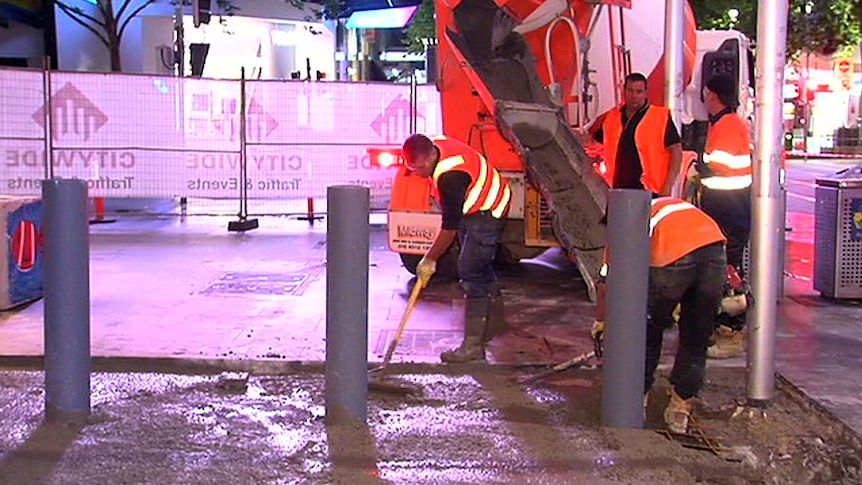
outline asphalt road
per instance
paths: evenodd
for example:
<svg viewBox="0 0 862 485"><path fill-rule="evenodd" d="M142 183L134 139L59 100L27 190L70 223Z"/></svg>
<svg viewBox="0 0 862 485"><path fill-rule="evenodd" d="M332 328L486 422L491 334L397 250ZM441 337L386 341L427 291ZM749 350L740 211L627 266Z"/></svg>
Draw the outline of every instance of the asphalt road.
<svg viewBox="0 0 862 485"><path fill-rule="evenodd" d="M862 159L856 161L846 160L839 161L826 159L794 159L788 161L786 186L787 192L787 211L813 214L814 210L816 179L821 178L828 178L845 169L851 168L858 164L862 164Z"/></svg>

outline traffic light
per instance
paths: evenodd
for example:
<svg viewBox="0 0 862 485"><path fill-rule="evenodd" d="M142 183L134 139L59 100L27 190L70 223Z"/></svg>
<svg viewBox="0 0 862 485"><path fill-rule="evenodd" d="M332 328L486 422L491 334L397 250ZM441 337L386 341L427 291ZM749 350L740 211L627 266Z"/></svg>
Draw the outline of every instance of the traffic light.
<svg viewBox="0 0 862 485"><path fill-rule="evenodd" d="M211 16L211 0L192 0L193 16L194 26L198 27L202 24L209 24Z"/></svg>

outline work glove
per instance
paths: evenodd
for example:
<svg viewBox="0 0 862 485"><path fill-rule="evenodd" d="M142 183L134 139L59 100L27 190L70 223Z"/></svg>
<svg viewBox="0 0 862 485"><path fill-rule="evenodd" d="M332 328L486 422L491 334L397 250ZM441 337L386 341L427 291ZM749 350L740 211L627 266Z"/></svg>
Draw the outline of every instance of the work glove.
<svg viewBox="0 0 862 485"><path fill-rule="evenodd" d="M602 320L594 320L591 330L591 335L593 342L594 350L596 357L601 357L603 353L603 342L605 330L605 322Z"/></svg>
<svg viewBox="0 0 862 485"><path fill-rule="evenodd" d="M437 263L436 260L430 259L426 256L421 259L417 266L416 270L416 274L419 282L423 287L427 285L433 275L436 271L436 267Z"/></svg>

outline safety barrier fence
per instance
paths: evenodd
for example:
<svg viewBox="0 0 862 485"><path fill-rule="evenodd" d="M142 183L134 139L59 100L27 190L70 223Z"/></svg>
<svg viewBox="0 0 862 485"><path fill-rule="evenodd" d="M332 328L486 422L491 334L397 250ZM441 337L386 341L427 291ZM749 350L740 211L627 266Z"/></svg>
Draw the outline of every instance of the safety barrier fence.
<svg viewBox="0 0 862 485"><path fill-rule="evenodd" d="M366 147L401 143L415 125L416 132L440 133L439 95L433 85L412 86L407 84L257 80L221 80L110 73L65 72L0 68L0 157L0 193L7 195L40 195L41 180L52 177L85 179L91 197L120 198L191 198L237 200L241 196L264 203L326 199L326 187L342 183L369 186L373 209L386 208L394 171L371 166Z"/></svg>

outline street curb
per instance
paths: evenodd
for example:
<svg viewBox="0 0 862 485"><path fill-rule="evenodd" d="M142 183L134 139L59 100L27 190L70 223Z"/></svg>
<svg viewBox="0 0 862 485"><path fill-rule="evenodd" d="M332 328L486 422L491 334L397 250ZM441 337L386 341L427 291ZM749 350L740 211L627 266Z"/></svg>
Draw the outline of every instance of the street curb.
<svg viewBox="0 0 862 485"><path fill-rule="evenodd" d="M821 419L825 420L831 424L837 426L838 430L833 430L838 438L843 441L846 445L856 450L858 456L862 456L862 436L853 429L831 411L811 397L802 389L780 373L776 373L776 388L785 394L794 402L798 405L813 413Z"/></svg>

